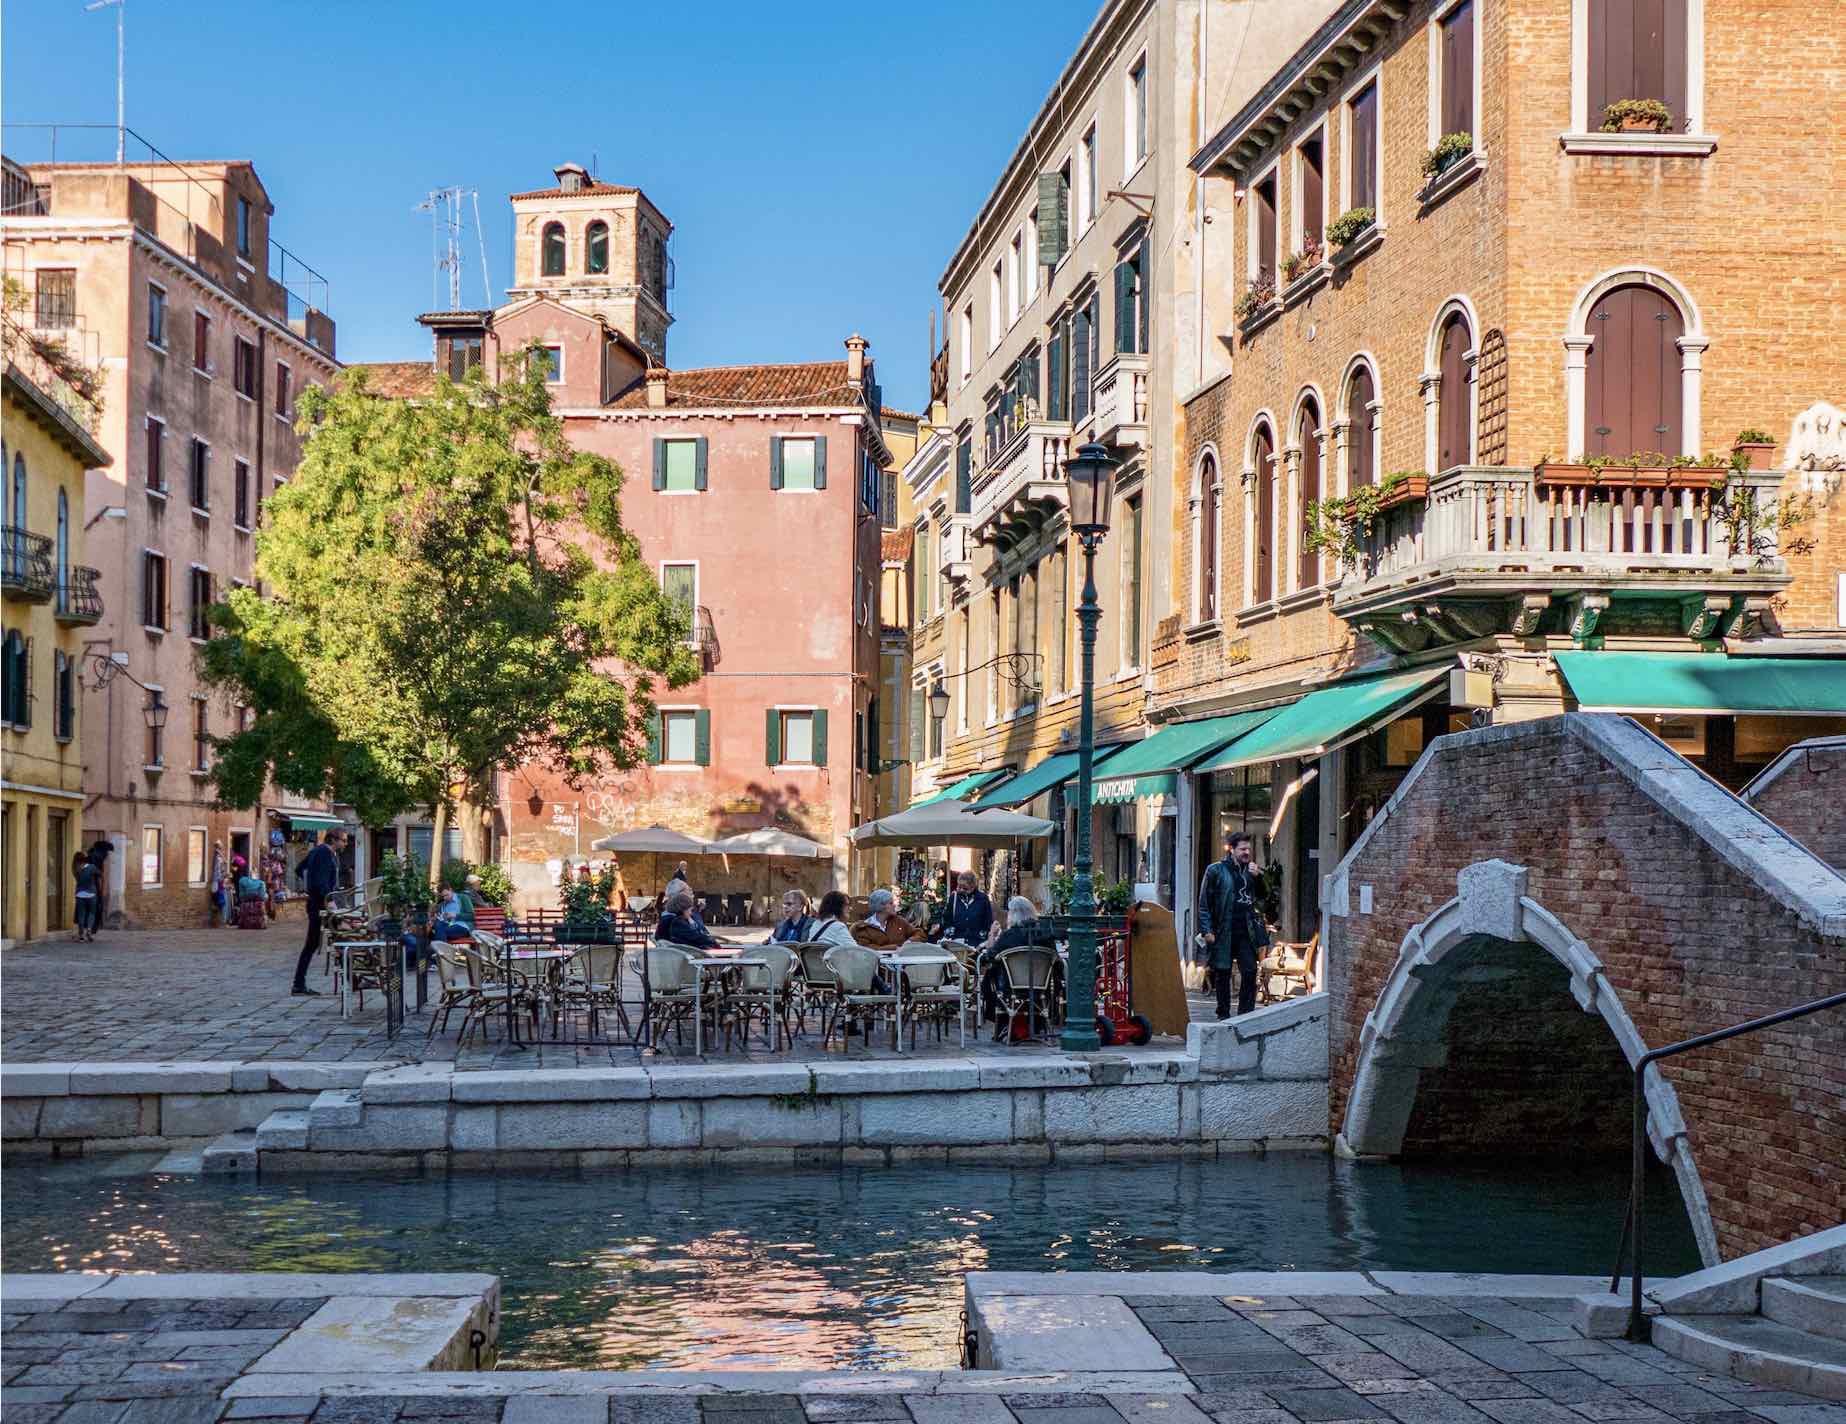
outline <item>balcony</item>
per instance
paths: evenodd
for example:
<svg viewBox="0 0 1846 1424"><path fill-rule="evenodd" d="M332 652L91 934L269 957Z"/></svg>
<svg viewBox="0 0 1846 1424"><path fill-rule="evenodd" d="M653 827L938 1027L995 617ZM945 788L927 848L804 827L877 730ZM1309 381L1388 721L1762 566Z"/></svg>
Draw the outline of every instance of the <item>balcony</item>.
<svg viewBox="0 0 1846 1424"><path fill-rule="evenodd" d="M950 516L942 531L942 541L939 554L943 575L956 584L963 584L972 576L974 539L970 514L955 514Z"/></svg>
<svg viewBox="0 0 1846 1424"><path fill-rule="evenodd" d="M1064 466L1071 452L1072 426L1067 422L1046 421L1032 408L1019 427L975 476L973 485L970 524L975 539L1002 552L1034 536L1056 513L1069 508Z"/></svg>
<svg viewBox="0 0 1846 1424"><path fill-rule="evenodd" d="M1109 446L1142 448L1147 444L1148 375L1149 357L1143 354L1118 354L1101 369L1094 384L1094 438Z"/></svg>
<svg viewBox="0 0 1846 1424"><path fill-rule="evenodd" d="M97 585L99 574L95 568L72 566L66 570L66 579L56 585L55 617L59 623L67 626L96 624L100 621L103 611L103 603Z"/></svg>
<svg viewBox="0 0 1846 1424"><path fill-rule="evenodd" d="M1556 471L1458 466L1429 481L1427 498L1410 498L1380 513L1370 532L1357 537L1358 559L1343 570L1334 594L1334 611L1388 649L1404 652L1495 635L1568 635L1578 643L1599 634L1681 635L1698 641L1729 634L1791 581L1776 547L1773 507L1782 472L1753 470L1736 478L1742 498L1733 498L1704 471ZM1737 525L1739 506L1751 498L1760 514L1747 529Z"/></svg>
<svg viewBox="0 0 1846 1424"><path fill-rule="evenodd" d="M0 583L6 597L32 603L43 603L52 599L56 585L51 538L12 526L0 528Z"/></svg>

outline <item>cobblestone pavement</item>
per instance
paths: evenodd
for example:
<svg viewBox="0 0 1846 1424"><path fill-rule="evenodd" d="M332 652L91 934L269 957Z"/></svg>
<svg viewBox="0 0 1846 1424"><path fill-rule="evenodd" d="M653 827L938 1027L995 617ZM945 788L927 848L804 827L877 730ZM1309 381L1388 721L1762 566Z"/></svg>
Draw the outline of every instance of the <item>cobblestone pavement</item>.
<svg viewBox="0 0 1846 1424"><path fill-rule="evenodd" d="M1122 1394L980 1391L974 1377L933 1393L880 1392L869 1375L849 1393L663 1392L669 1376L652 1375L648 1395L507 1393L513 1377L500 1373L471 1393L467 1376L447 1375L452 1393L217 1398L231 1380L322 1303L317 1299L247 1302L74 1301L31 1312L32 1301L8 1305L5 1317L3 1410L8 1424L213 1424L219 1420L269 1419L297 1424L392 1424L400 1420L449 1420L461 1424L1051 1424L1588 1424L1846 1424L1846 1407L1706 1372L1646 1346L1584 1338L1568 1323L1569 1301L1478 1297L1342 1297L1191 1299L1130 1297L1127 1302L1185 1373L1191 1393ZM604 1375L596 1380L620 1391L622 1377Z"/></svg>
<svg viewBox="0 0 1846 1424"><path fill-rule="evenodd" d="M294 997L289 990L302 930L278 925L261 933L197 930L104 933L94 944L47 939L0 954L0 984L7 1010L0 1036L0 1057L9 1062L226 1060L341 1061L453 1060L462 1068L522 1068L631 1065L637 1060L629 1046L507 1050L497 1026L494 1040L476 1036L465 1049L457 1046L458 1015L444 1034L426 1039L429 1018L415 1013L396 1041L386 1034L383 998L369 992L350 1020L342 1020L332 984L316 958L307 981L321 997ZM754 1038L751 1048L708 1053L713 1062L822 1058L815 1033L788 1050L773 1053ZM962 1051L952 1031L938 1043L926 1029L916 1040L920 1056L956 1056ZM890 1057L889 1039L876 1036L868 1049L855 1038L852 1056ZM1006 1051L1025 1053L1056 1051L1050 1039ZM683 1045L667 1041L664 1052L691 1056L690 1033ZM1209 1003L1194 1000L1194 1017L1209 1012ZM1171 1052L1178 1040L1156 1041ZM432 972L428 996L438 991ZM839 1057L838 1043L824 1057Z"/></svg>

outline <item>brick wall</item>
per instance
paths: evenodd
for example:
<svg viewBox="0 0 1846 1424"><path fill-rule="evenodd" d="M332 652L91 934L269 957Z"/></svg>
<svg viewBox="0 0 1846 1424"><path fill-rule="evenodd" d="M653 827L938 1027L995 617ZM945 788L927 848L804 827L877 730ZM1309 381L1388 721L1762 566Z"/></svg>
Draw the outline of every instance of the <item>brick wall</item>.
<svg viewBox="0 0 1846 1424"><path fill-rule="evenodd" d="M1792 748L1745 789L1749 803L1833 867L1846 872L1846 815L1841 814L1841 804L1846 798L1846 738L1832 738Z"/></svg>
<svg viewBox="0 0 1846 1424"><path fill-rule="evenodd" d="M1529 869L1527 895L1588 945L1645 1045L1659 1046L1846 988L1846 880L1765 829L1757 816L1622 719L1572 716L1449 736L1438 741L1333 878L1348 891L1347 911L1328 918L1332 1122L1345 1120L1365 1023L1411 929L1453 897L1462 868L1493 857ZM1840 1143L1846 1140L1846 1024L1825 1014L1673 1060L1664 1073L1678 1097L1723 1254L1732 1256L1835 1224L1846 1216L1846 1181L1838 1172ZM1356 913L1364 885L1378 894L1371 914ZM1577 1152L1575 1139L1559 1137L1550 1144L1558 1152Z"/></svg>

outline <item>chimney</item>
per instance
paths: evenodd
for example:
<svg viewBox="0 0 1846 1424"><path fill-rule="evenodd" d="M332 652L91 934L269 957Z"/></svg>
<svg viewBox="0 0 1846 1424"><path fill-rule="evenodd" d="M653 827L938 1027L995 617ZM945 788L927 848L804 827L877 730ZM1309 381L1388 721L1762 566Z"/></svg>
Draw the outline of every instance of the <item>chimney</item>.
<svg viewBox="0 0 1846 1424"><path fill-rule="evenodd" d="M846 339L845 344L848 353L847 362L847 383L856 388L863 387L865 374L865 354L870 344L859 334L855 333Z"/></svg>
<svg viewBox="0 0 1846 1424"><path fill-rule="evenodd" d="M647 405L651 408L665 408L667 404L668 381L669 373L666 367L658 366L650 366L645 373Z"/></svg>
<svg viewBox="0 0 1846 1424"><path fill-rule="evenodd" d="M570 193L582 190L589 182L588 171L579 164L567 162L556 167L554 172L558 185L563 192Z"/></svg>

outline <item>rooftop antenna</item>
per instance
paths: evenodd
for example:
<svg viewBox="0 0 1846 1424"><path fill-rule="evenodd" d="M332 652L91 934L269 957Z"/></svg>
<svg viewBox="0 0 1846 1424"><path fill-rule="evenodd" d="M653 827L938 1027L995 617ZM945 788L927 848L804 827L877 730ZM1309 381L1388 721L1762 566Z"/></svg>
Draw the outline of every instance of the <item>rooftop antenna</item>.
<svg viewBox="0 0 1846 1424"><path fill-rule="evenodd" d="M477 235L479 228L477 191L450 186L430 191L425 199L414 210L431 212L434 244L433 301L439 303L442 274L448 273L448 310L460 309L462 268L461 245L461 200L468 197L475 200ZM483 269L485 275L484 237L482 241Z"/></svg>
<svg viewBox="0 0 1846 1424"><path fill-rule="evenodd" d="M483 228L480 220L478 202L478 191L471 193L473 205L474 220L479 248L485 307L490 309L495 305L489 275Z"/></svg>
<svg viewBox="0 0 1846 1424"><path fill-rule="evenodd" d="M125 166L125 51L124 28L125 0L94 0L85 6L86 13L110 7L116 8L117 52L117 83L118 139L116 161L118 167Z"/></svg>

